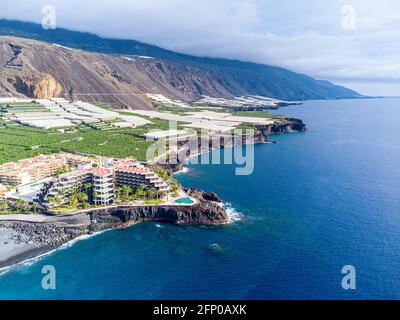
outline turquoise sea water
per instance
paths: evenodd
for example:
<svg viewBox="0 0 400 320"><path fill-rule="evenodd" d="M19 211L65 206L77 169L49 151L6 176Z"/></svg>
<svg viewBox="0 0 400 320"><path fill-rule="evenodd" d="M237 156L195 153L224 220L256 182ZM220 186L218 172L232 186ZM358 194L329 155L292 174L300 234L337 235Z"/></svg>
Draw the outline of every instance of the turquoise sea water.
<svg viewBox="0 0 400 320"><path fill-rule="evenodd" d="M22 266L0 277L0 299L16 298L129 299L310 299L400 298L400 99L377 99L372 100L318 101L306 102L303 106L286 108L278 111L303 119L311 131L277 136L278 145L259 145L255 147L255 173L250 176L235 176L235 167L231 165L192 165L190 174L178 176L186 187L196 187L216 192L242 214L242 219L226 227L186 227L154 223L141 224L122 230L110 231L80 242L44 258L29 266ZM341 288L341 270L344 265L354 265L357 271L357 290L349 292ZM47 292L41 288L41 270L44 265L53 265L57 271L57 290Z"/></svg>

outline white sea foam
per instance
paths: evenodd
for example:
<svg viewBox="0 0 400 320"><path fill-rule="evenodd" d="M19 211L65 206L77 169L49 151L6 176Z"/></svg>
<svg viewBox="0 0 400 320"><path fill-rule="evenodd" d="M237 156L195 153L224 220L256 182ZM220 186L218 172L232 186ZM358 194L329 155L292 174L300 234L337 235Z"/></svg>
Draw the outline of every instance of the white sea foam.
<svg viewBox="0 0 400 320"><path fill-rule="evenodd" d="M226 210L228 217L228 223L231 224L242 220L243 218L243 217L242 213L239 212L230 204L225 203L225 204L220 205Z"/></svg>
<svg viewBox="0 0 400 320"><path fill-rule="evenodd" d="M186 167L182 167L184 168L180 170L173 174L175 175L186 174L190 172L190 169Z"/></svg>
<svg viewBox="0 0 400 320"><path fill-rule="evenodd" d="M9 268L11 267L6 267L1 269L0 270L0 277L8 272L9 272Z"/></svg>

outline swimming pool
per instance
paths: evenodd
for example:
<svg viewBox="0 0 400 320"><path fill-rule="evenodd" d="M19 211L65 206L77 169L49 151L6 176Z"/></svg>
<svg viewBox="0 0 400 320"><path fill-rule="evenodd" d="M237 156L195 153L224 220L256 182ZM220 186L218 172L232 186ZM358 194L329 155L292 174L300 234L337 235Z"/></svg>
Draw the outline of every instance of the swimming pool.
<svg viewBox="0 0 400 320"><path fill-rule="evenodd" d="M175 203L178 204L193 204L194 202L191 198L187 197L183 198L181 198L176 200Z"/></svg>

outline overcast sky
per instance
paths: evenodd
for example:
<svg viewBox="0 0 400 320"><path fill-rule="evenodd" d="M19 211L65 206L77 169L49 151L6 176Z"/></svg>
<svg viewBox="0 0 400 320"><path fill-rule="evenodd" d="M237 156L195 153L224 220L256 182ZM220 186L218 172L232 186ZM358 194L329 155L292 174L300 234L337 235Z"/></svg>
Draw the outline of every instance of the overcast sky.
<svg viewBox="0 0 400 320"><path fill-rule="evenodd" d="M232 58L263 63L285 67L295 71L306 73L316 78L325 79L351 87L364 94L377 95L400 95L400 1L396 0L217 0L47 0L12 0L1 2L0 17L26 20L41 23L43 16L41 12L43 6L48 4L56 7L57 26L77 30L93 32L102 36L134 39L158 45L165 48L194 55Z"/></svg>

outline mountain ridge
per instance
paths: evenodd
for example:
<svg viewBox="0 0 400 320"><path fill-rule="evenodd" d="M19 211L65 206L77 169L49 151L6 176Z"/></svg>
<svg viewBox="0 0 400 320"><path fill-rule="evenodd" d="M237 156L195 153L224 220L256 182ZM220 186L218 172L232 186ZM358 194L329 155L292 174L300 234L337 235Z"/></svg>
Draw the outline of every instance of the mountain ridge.
<svg viewBox="0 0 400 320"><path fill-rule="evenodd" d="M0 36L13 36L13 39L21 38L45 42L50 46L58 45L86 51L88 55L99 54L91 57L100 57L118 71L116 76L129 82L134 78L137 84L123 90L116 90L115 94L127 94L162 93L186 101L193 101L204 95L227 98L243 95L260 95L290 101L296 100L356 98L361 97L358 93L344 87L335 85L325 80L316 80L306 75L293 72L283 68L248 62L217 58L197 57L175 52L134 40L108 39L84 32L72 31L66 29L44 30L38 24L0 19ZM132 69L135 74L120 75L125 73L118 59L125 55L130 57L133 61L137 55L150 57L154 59L136 58L136 60L143 60ZM37 71L46 73L58 80L63 86L63 94L68 96L68 91L76 91L76 86L60 81L51 69L36 61L40 66ZM140 108L149 108L149 100L141 98L142 102ZM153 87L163 87L160 93L149 89L155 82L158 84ZM52 53L58 56L63 56L62 50L67 50L60 47L58 51ZM121 102L120 107L131 107L125 102ZM140 83L142 77L146 81L144 85ZM72 66L65 64L66 69Z"/></svg>

